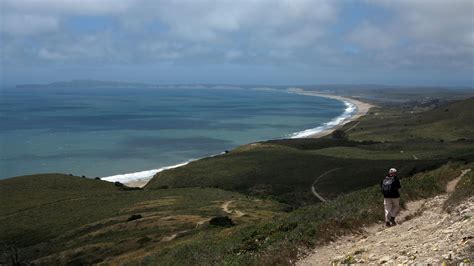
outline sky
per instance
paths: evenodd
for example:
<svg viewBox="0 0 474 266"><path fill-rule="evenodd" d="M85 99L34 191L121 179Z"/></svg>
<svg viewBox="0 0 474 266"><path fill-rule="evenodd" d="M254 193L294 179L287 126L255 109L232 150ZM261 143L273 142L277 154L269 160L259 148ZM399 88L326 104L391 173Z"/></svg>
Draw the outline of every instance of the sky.
<svg viewBox="0 0 474 266"><path fill-rule="evenodd" d="M50 82L77 79L89 79L153 83L158 84L197 83L291 85L326 84L377 84L443 86L474 86L474 1L469 0L231 0L0 0L0 80L3 85Z"/></svg>

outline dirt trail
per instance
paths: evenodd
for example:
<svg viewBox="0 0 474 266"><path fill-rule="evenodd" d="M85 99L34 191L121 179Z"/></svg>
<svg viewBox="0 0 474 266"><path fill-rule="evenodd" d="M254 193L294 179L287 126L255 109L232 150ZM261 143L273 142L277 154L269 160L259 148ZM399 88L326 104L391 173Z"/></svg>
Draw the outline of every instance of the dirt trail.
<svg viewBox="0 0 474 266"><path fill-rule="evenodd" d="M234 218L239 218L246 214L238 210L229 210L229 205L234 201L225 201L221 206L222 210L227 213L233 215Z"/></svg>
<svg viewBox="0 0 474 266"><path fill-rule="evenodd" d="M232 215L233 218L237 218L241 217L245 215L246 214L238 210L231 210L230 211L229 206L233 201L226 201L220 206L223 211L231 215ZM185 230L173 234L169 236L162 237L162 241L169 241L173 240L180 235L189 231L190 230ZM202 226L211 220L211 218L207 218L197 222L195 228L196 229Z"/></svg>
<svg viewBox="0 0 474 266"><path fill-rule="evenodd" d="M325 172L319 176L315 179L311 186L311 190L314 196L315 196L320 200L323 202L326 202L326 198L325 200L320 194L316 192L315 186L318 181L324 176L330 173L340 169L341 168L335 168Z"/></svg>
<svg viewBox="0 0 474 266"><path fill-rule="evenodd" d="M443 211L443 204L452 192L462 176L471 170L467 169L456 179L448 183L446 190L448 192L430 199L410 202L407 205L407 210L401 213L397 218L399 225L384 229L381 224L376 225L365 228L363 234L345 236L327 245L316 248L309 256L299 261L297 265L328 265L334 263L394 264L399 263L407 264L420 263L424 264L459 263L468 258L472 263L474 259L474 197L469 198L449 213ZM406 219L414 216L416 217L406 221Z"/></svg>

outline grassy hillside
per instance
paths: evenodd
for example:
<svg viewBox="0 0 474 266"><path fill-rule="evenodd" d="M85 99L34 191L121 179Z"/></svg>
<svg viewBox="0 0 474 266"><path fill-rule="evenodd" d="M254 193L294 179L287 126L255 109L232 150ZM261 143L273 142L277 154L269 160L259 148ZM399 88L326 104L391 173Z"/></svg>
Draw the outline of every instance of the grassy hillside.
<svg viewBox="0 0 474 266"><path fill-rule="evenodd" d="M265 221L246 226L236 231L229 231L226 236L211 234L199 234L199 242L177 242L171 248L164 250L157 250L146 258L145 263L154 264L170 261L177 265L190 264L207 265L211 264L256 265L288 265L294 263L297 256L302 250L326 243L346 233L355 232L365 225L373 223L382 223L383 217L383 200L377 185L339 196L326 204L312 204L298 209L271 221ZM455 163L449 163L433 171L424 172L403 180L401 194L402 202L431 197L444 192L447 182L458 176L462 169L473 168L474 164L467 165ZM470 196L474 196L474 190L466 190L458 187ZM135 260L136 264L144 260Z"/></svg>
<svg viewBox="0 0 474 266"><path fill-rule="evenodd" d="M402 160L398 159L386 160L374 159L368 160L325 156L314 152L315 150L302 150L290 147L273 144L259 144L249 147L244 147L225 155L200 160L189 164L189 165L160 173L146 186L147 191L162 187L217 187L228 190L232 190L251 195L268 196L293 205L300 205L320 201L311 193L311 185L319 176L328 171L337 168L341 169L331 173L318 182L318 192L328 197L334 197L341 193L363 188L377 183L389 167L399 167L401 176L406 176L417 171L438 166L445 160Z"/></svg>
<svg viewBox="0 0 474 266"><path fill-rule="evenodd" d="M219 228L209 228L205 226L210 218L221 215L230 215L223 211L222 204L226 201L232 201L230 208L244 212L245 216L232 218L238 227L259 220L273 218L286 206L267 200L249 198L236 193L213 188L167 189L149 191L137 190L126 190L108 182L58 174L46 174L18 177L0 181L0 196L2 204L0 208L0 247L6 249L0 255L0 263L6 260L12 249L18 248L20 260L46 264L99 262L118 256L145 250L150 247L158 248L168 244L167 237L185 235L190 238L202 231L210 230L219 235L223 229ZM133 215L141 215L140 219L128 221ZM196 226L201 222L203 226Z"/></svg>

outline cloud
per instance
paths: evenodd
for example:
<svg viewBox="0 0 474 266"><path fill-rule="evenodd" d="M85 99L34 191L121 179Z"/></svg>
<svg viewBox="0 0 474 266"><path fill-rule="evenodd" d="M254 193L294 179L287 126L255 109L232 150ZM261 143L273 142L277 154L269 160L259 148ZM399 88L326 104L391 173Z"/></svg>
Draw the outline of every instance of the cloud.
<svg viewBox="0 0 474 266"><path fill-rule="evenodd" d="M291 69L297 72L304 67L308 73L301 76L312 76L312 70L352 73L354 69L386 69L390 73L397 69L425 69L444 70L451 68L467 72L473 69L474 53L474 2L467 0L453 0L448 2L440 0L376 0L354 1L314 0L184 0L86 0L78 1L56 0L1 0L1 56L3 61L18 66L34 66L46 68L52 65L72 65L84 68L108 66L115 68L138 66L160 65L160 71L172 73L176 69L195 68L219 70L218 65L238 65L245 69L256 67L263 69L280 69L281 73L286 73Z"/></svg>
<svg viewBox="0 0 474 266"><path fill-rule="evenodd" d="M55 17L49 16L43 16L24 14L2 14L0 30L5 33L13 35L37 35L55 31L59 28L59 19Z"/></svg>
<svg viewBox="0 0 474 266"><path fill-rule="evenodd" d="M464 44L473 45L472 38L474 31L474 2L470 0L454 0L447 2L442 0L418 1L401 0L397 1L391 1L383 0L373 2L398 13L401 25L404 29L411 37L422 40L430 40L446 42L460 42Z"/></svg>
<svg viewBox="0 0 474 266"><path fill-rule="evenodd" d="M349 39L354 42L365 48L378 50L381 49L387 49L393 47L396 43L395 36L385 29L372 23L365 21L360 25L355 28L349 35Z"/></svg>
<svg viewBox="0 0 474 266"><path fill-rule="evenodd" d="M363 49L365 61L392 68L417 68L422 67L434 69L447 69L451 68L464 69L473 69L474 55L474 2L467 0L454 0L449 2L438 0L423 1L409 0L390 1L386 0L367 0L373 7L381 9L383 14L388 14L384 20L379 17L372 17L359 22L347 35L347 40Z"/></svg>
<svg viewBox="0 0 474 266"><path fill-rule="evenodd" d="M2 0L2 7L5 12L17 12L33 14L48 15L102 15L123 13L132 6L133 2L132 0L99 0L101 1L93 0L70 1L64 0Z"/></svg>

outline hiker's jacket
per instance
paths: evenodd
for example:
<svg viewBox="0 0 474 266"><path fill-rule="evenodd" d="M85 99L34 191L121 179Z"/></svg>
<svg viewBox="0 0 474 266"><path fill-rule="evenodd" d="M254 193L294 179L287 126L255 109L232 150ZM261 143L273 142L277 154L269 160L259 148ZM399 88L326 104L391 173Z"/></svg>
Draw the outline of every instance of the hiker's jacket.
<svg viewBox="0 0 474 266"><path fill-rule="evenodd" d="M384 198L399 198L400 196L398 189L402 188L399 180L398 177L394 177L386 176L382 181L380 185L382 194L384 195Z"/></svg>

